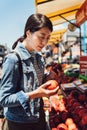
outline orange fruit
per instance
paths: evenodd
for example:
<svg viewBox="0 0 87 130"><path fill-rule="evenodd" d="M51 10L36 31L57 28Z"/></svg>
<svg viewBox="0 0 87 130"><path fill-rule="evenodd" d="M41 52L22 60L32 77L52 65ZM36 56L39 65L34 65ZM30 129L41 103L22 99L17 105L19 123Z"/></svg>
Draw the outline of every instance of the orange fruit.
<svg viewBox="0 0 87 130"><path fill-rule="evenodd" d="M57 126L57 130L68 130L67 126L63 123L61 123Z"/></svg>
<svg viewBox="0 0 87 130"><path fill-rule="evenodd" d="M72 118L67 118L65 122L65 123L67 126L73 123L74 123Z"/></svg>
<svg viewBox="0 0 87 130"><path fill-rule="evenodd" d="M77 128L75 123L71 123L73 124L69 124L68 129L69 130L78 130L78 128Z"/></svg>
<svg viewBox="0 0 87 130"><path fill-rule="evenodd" d="M52 130L57 130L57 128L52 128Z"/></svg>
<svg viewBox="0 0 87 130"><path fill-rule="evenodd" d="M50 84L47 88L48 90L52 90L56 88L58 85L57 81L55 80L50 80L46 82Z"/></svg>

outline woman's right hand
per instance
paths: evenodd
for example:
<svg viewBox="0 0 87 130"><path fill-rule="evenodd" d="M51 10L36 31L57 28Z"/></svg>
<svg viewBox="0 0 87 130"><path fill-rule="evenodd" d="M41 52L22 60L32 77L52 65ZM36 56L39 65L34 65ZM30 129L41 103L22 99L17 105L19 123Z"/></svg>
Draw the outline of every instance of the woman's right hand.
<svg viewBox="0 0 87 130"><path fill-rule="evenodd" d="M51 90L48 90L47 87L51 84L49 83L45 83L43 84L35 90L31 92L29 92L29 95L30 99L42 97L49 97L55 94L57 94L59 87L58 85L55 89Z"/></svg>
<svg viewBox="0 0 87 130"><path fill-rule="evenodd" d="M50 90L48 89L47 89L50 84L51 86L51 83L47 83L49 82L42 84L38 89L39 94L41 94L41 97L49 97L55 94L57 94L59 87L58 85L55 89Z"/></svg>

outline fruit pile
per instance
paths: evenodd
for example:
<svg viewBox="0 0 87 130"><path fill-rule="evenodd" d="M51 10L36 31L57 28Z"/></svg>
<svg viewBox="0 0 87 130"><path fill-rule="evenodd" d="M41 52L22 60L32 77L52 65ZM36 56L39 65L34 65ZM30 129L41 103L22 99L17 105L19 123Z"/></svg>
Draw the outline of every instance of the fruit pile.
<svg viewBox="0 0 87 130"><path fill-rule="evenodd" d="M62 84L65 83L69 83L75 81L73 80L77 80L76 79L75 75L73 78L71 75L71 77L64 74L62 67L62 65L58 63L53 63L53 64L50 71L46 74L45 74L43 82L45 83L47 81L52 80L56 80L60 86L61 82Z"/></svg>
<svg viewBox="0 0 87 130"><path fill-rule="evenodd" d="M49 122L51 129L52 130L87 130L87 98L86 94L84 94L76 90L72 90L68 96L66 98L62 96L62 98L59 97L61 96L55 95L51 97L50 96L51 109L49 115Z"/></svg>
<svg viewBox="0 0 87 130"><path fill-rule="evenodd" d="M67 98L67 103L66 107L68 111L71 115L77 125L79 129L83 130L87 130L87 98L86 94L84 94L76 90L73 90Z"/></svg>

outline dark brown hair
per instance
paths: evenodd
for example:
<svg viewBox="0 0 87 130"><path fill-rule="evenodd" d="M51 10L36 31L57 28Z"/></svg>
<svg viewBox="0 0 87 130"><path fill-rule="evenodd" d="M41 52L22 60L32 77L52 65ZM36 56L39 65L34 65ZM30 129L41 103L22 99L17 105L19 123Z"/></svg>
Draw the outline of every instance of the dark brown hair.
<svg viewBox="0 0 87 130"><path fill-rule="evenodd" d="M13 50L16 46L18 42L23 42L23 41L26 37L26 31L30 30L30 32L34 33L34 32L39 30L44 27L46 27L52 32L53 31L53 27L52 23L47 16L46 16L42 14L32 14L27 20L25 25L24 34L22 37L18 38L16 42L13 44L12 48Z"/></svg>

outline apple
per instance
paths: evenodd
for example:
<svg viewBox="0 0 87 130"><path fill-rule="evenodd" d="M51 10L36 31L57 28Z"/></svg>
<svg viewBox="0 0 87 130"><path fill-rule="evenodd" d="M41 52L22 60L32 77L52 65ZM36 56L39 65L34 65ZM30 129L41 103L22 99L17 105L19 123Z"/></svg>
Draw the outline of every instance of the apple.
<svg viewBox="0 0 87 130"><path fill-rule="evenodd" d="M79 94L78 99L80 102L84 102L86 99L86 98L85 94Z"/></svg>
<svg viewBox="0 0 87 130"><path fill-rule="evenodd" d="M48 90L52 90L56 88L58 86L58 82L55 80L48 80L50 81L45 82L49 84L47 88Z"/></svg>

